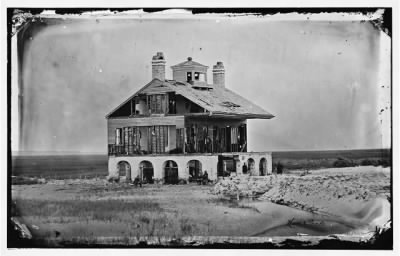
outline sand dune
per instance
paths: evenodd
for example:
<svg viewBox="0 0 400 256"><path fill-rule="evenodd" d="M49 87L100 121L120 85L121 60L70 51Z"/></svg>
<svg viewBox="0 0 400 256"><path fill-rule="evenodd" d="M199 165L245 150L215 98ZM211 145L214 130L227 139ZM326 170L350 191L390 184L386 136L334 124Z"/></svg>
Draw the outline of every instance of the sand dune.
<svg viewBox="0 0 400 256"><path fill-rule="evenodd" d="M258 200L265 200L312 212L324 214L331 216L346 223L353 223L358 229L369 230L373 229L377 226L381 227L387 223L390 219L390 168L386 168L369 166L361 167L322 169L308 172L307 174L303 171L295 172L288 174L267 176L263 177L239 176L227 178L218 182L213 189L211 193L218 194L223 194L231 196L239 195L244 196L253 196L261 194Z"/></svg>

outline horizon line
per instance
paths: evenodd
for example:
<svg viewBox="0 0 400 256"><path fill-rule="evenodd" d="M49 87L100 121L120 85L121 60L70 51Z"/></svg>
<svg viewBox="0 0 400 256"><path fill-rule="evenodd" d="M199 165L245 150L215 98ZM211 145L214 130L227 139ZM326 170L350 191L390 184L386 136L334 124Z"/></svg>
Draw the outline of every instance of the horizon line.
<svg viewBox="0 0 400 256"><path fill-rule="evenodd" d="M103 152L93 151L92 152L72 151L11 151L11 156L15 156L32 155L32 156L39 155L108 155L107 151ZM393 148L384 147L382 148L363 148L341 149L294 149L272 150L265 150L265 152L277 153L286 152L300 152L321 151L346 151L367 150L390 150ZM247 151L250 152L257 152L255 151ZM234 153L241 153L239 152L231 152Z"/></svg>

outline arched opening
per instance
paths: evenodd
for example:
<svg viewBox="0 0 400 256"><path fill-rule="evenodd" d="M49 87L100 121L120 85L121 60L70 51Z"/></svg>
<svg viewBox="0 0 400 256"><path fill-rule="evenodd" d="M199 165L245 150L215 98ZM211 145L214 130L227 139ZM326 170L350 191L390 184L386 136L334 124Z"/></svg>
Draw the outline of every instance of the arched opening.
<svg viewBox="0 0 400 256"><path fill-rule="evenodd" d="M131 181L131 167L129 163L125 161L122 161L118 163L117 168L119 177L126 180L127 181Z"/></svg>
<svg viewBox="0 0 400 256"><path fill-rule="evenodd" d="M189 180L190 182L195 181L202 177L203 173L202 172L202 165L200 161L196 160L192 160L187 163L187 166L189 170Z"/></svg>
<svg viewBox="0 0 400 256"><path fill-rule="evenodd" d="M171 160L169 160L164 163L164 173L165 183L168 184L176 184L179 182L178 175L178 168L177 163Z"/></svg>
<svg viewBox="0 0 400 256"><path fill-rule="evenodd" d="M152 163L148 161L141 161L139 165L139 173L140 177L144 184L145 183L150 183L150 184L154 183L153 176L154 178L154 169Z"/></svg>
<svg viewBox="0 0 400 256"><path fill-rule="evenodd" d="M247 162L248 172L249 170L250 175L254 175L255 166L255 162L254 159L250 158L249 158Z"/></svg>
<svg viewBox="0 0 400 256"><path fill-rule="evenodd" d="M226 177L231 175L231 173L236 173L237 171L237 161L239 160L232 156L225 156L219 155L221 156L218 156L217 175L220 176ZM247 167L246 165L246 171L244 172L247 172Z"/></svg>
<svg viewBox="0 0 400 256"><path fill-rule="evenodd" d="M260 161L259 165L260 175L261 176L265 176L266 174L267 168L266 166L267 162L265 158L262 158Z"/></svg>

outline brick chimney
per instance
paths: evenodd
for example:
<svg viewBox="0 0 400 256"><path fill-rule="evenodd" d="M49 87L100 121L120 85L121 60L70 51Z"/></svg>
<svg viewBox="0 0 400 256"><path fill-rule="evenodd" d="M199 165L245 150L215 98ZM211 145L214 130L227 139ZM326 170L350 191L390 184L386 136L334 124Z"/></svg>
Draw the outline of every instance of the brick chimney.
<svg viewBox="0 0 400 256"><path fill-rule="evenodd" d="M212 69L213 75L213 84L216 85L225 87L225 71L224 66L222 62L217 62L217 64L213 66L213 71Z"/></svg>
<svg viewBox="0 0 400 256"><path fill-rule="evenodd" d="M165 62L164 56L162 52L157 52L157 54L156 55L152 57L152 79L156 78L163 81L165 80L165 66L166 60Z"/></svg>

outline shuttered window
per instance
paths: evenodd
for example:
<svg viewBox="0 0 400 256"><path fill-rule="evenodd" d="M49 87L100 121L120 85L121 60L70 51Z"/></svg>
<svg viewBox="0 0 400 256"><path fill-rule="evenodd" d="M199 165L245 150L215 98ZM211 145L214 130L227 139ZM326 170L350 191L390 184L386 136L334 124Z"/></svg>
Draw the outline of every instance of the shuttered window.
<svg viewBox="0 0 400 256"><path fill-rule="evenodd" d="M245 151L246 139L246 126L242 125L238 127L223 127L204 125L200 126L196 124L194 124L186 127L186 131L185 152L190 153L209 153L232 152L236 152ZM177 137L179 133L177 129ZM177 138L177 146L178 144L178 137Z"/></svg>
<svg viewBox="0 0 400 256"><path fill-rule="evenodd" d="M168 145L168 126L149 126L148 129L149 138L148 141L148 147L150 152L153 153L159 154L160 153L165 153L166 151L165 149Z"/></svg>
<svg viewBox="0 0 400 256"><path fill-rule="evenodd" d="M240 138L239 129L235 127L232 127L231 130L231 151L234 152L238 152L240 150L239 147L239 142Z"/></svg>
<svg viewBox="0 0 400 256"><path fill-rule="evenodd" d="M148 107L150 111L151 114L163 114L167 113L168 103L168 98L166 94L156 94L154 95L149 95L148 98Z"/></svg>
<svg viewBox="0 0 400 256"><path fill-rule="evenodd" d="M117 128L115 131L115 143L116 145L120 145L122 144L121 137L122 130L121 128Z"/></svg>
<svg viewBox="0 0 400 256"><path fill-rule="evenodd" d="M178 129L176 129L176 146L177 152L181 153L182 151L183 153L184 139L184 129L182 128Z"/></svg>
<svg viewBox="0 0 400 256"><path fill-rule="evenodd" d="M132 154L139 153L140 149L141 151L140 142L141 134L139 128L140 127L124 127L123 134L124 140L123 138L124 144L124 149L128 154Z"/></svg>

